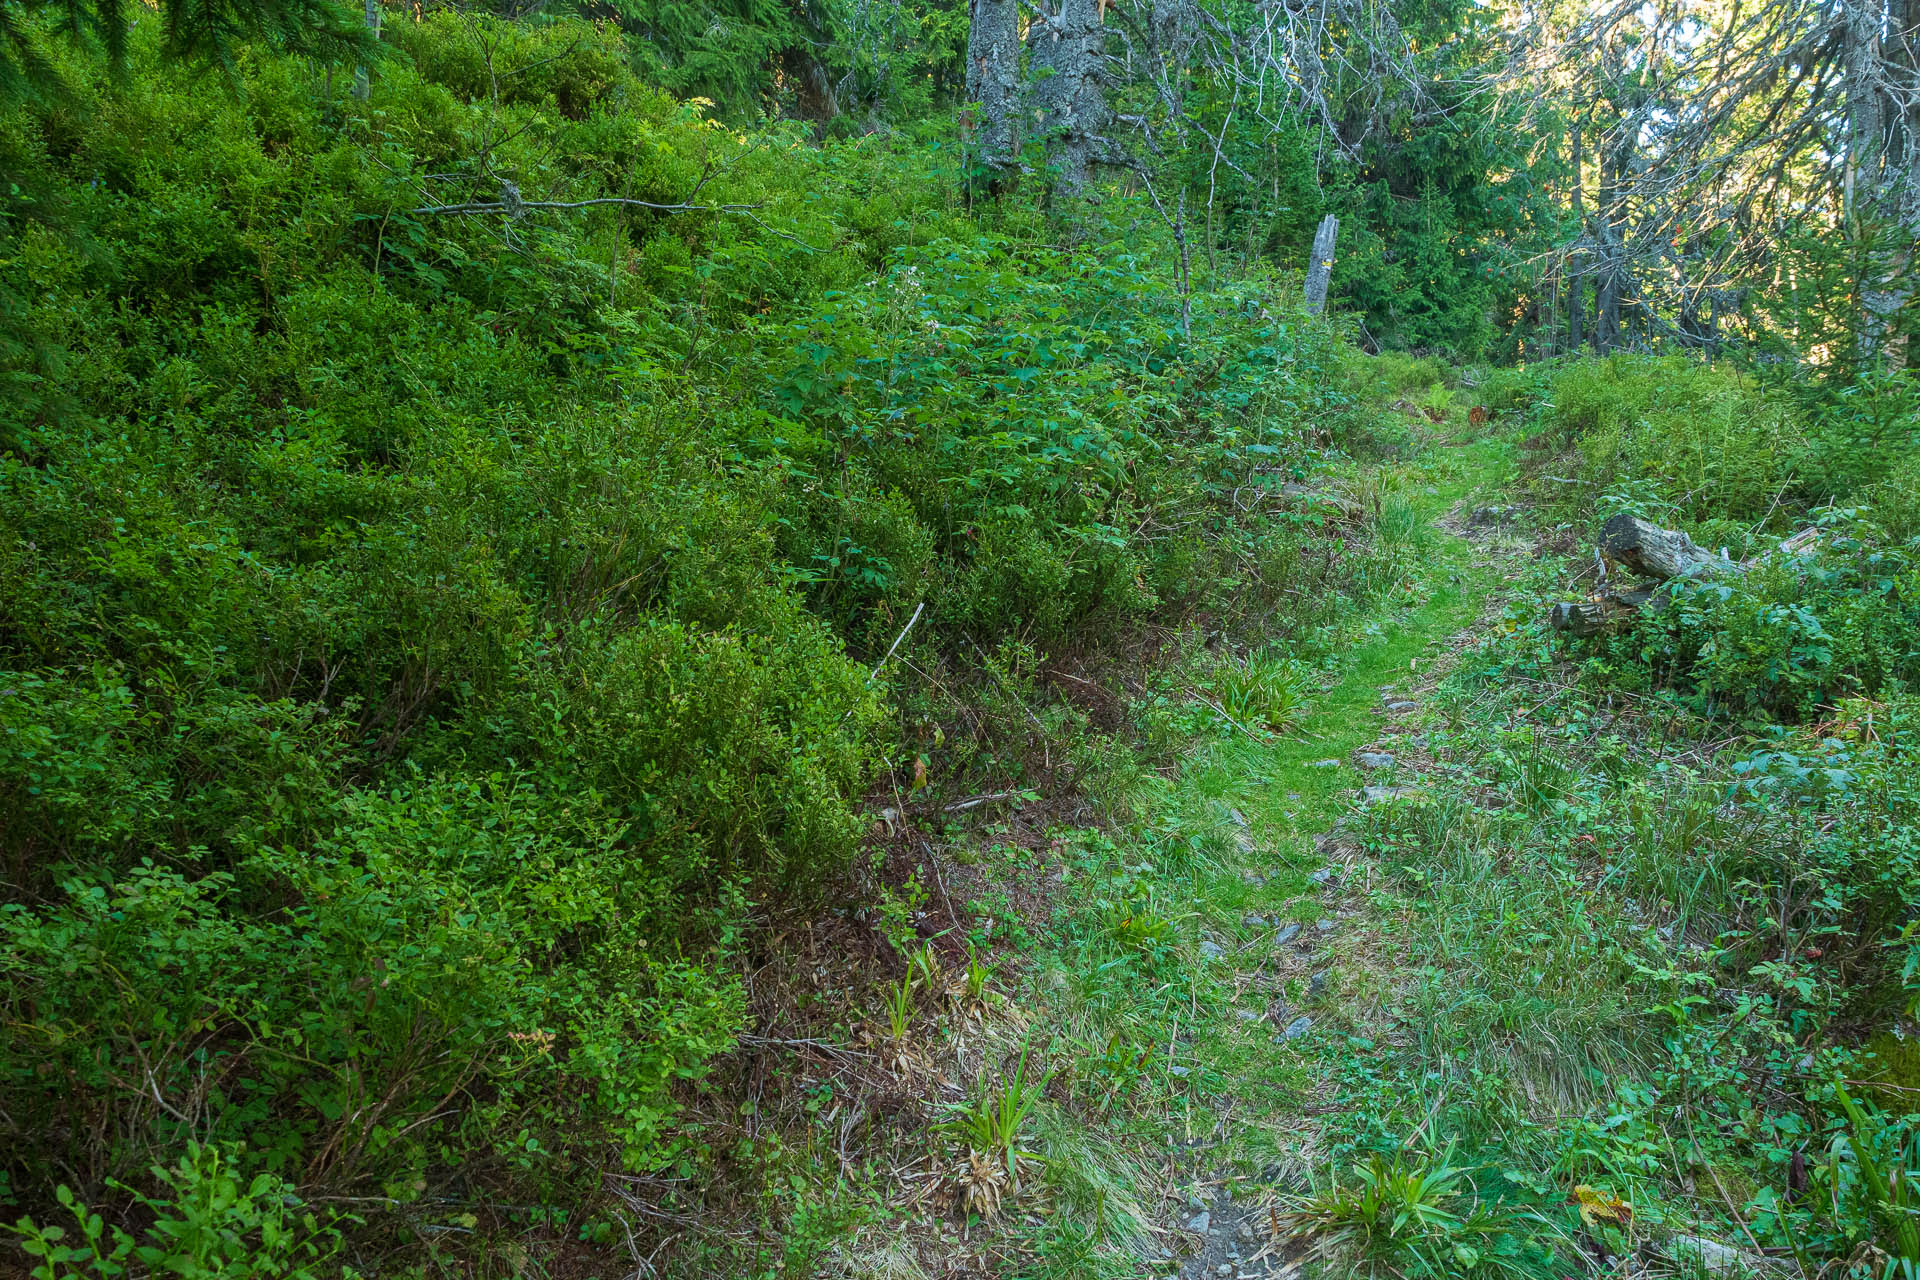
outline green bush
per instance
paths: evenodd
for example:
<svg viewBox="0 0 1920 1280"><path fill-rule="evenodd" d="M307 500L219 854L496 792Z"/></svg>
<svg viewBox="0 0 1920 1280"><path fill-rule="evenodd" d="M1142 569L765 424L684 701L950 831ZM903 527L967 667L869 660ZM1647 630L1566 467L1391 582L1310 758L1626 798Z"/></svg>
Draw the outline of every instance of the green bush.
<svg viewBox="0 0 1920 1280"><path fill-rule="evenodd" d="M23 1251L36 1262L31 1271L34 1280L107 1280L118 1276L166 1274L189 1280L251 1280L256 1277L317 1280L340 1249L340 1232L332 1225L322 1225L312 1213L299 1213L302 1205L281 1180L263 1173L243 1184L218 1148L191 1141L177 1166L152 1170L164 1194L137 1197L152 1222L141 1237L111 1225L61 1187L59 1203L74 1218L77 1234L59 1226L41 1227L26 1221L10 1229L22 1238Z"/></svg>
<svg viewBox="0 0 1920 1280"><path fill-rule="evenodd" d="M1535 463L1538 496L1560 510L1597 505L1604 515L1620 509L1671 523L1721 520L1736 528L1773 520L1774 528L1820 504L1852 502L1920 457L1920 389L1905 372L1859 373L1846 380L1809 377L1804 369L1745 372L1729 361L1709 365L1691 356L1618 355L1565 362L1522 380L1511 389L1530 407L1537 429Z"/></svg>
<svg viewBox="0 0 1920 1280"><path fill-rule="evenodd" d="M1684 690L1702 712L1739 718L1809 719L1837 702L1854 697L1878 698L1920 685L1920 544L1895 544L1863 508L1825 512L1825 532L1815 547L1798 554L1768 554L1749 572L1730 578L1678 582L1665 588L1656 608L1644 611L1629 634L1601 641L1599 662L1610 671L1643 669L1652 680Z"/></svg>
<svg viewBox="0 0 1920 1280"><path fill-rule="evenodd" d="M1857 371L1851 380L1834 386L1821 382L1791 382L1781 389L1805 403L1809 423L1808 442L1796 465L1800 487L1815 501L1844 502L1906 467L1909 473L1920 453L1920 382L1908 371L1870 367Z"/></svg>
<svg viewBox="0 0 1920 1280"><path fill-rule="evenodd" d="M741 136L642 85L604 30L437 13L393 23L368 101L306 62L251 49L223 85L162 65L143 24L125 84L73 56L71 102L24 105L0 127L0 381L0 863L1 1112L0 1197L44 1225L67 1194L102 1215L108 1254L158 1220L184 1143L203 1142L236 1186L378 1206L487 1197L536 1224L600 1197L606 1170L712 1177L722 1162L691 1099L744 1024L743 937L761 903L809 904L850 888L863 806L903 716L937 718L942 695L873 669L917 605L928 607L901 656L996 683L993 705L1029 723L1047 647L1116 644L1198 613L1284 635L1343 607L1342 537L1282 490L1309 474L1338 345L1328 329L1273 304L1276 283L1258 278L1183 298L1129 207L1072 250L1050 246L1038 215L1011 203L977 224L952 207L953 173L886 137L807 147L789 126ZM457 215L434 207L499 200L505 178L529 201L700 199L740 213L615 207ZM960 769L1006 769L988 733L950 748ZM232 1228L267 1260L264 1220Z"/></svg>
<svg viewBox="0 0 1920 1280"><path fill-rule="evenodd" d="M1791 463L1805 441L1805 423L1792 406L1728 366L1710 366L1684 356L1653 357L1618 355L1602 360L1582 360L1565 365L1550 381L1544 427L1556 447L1570 449L1571 476L1602 501L1641 508L1639 514L1654 518L1697 520L1722 515L1752 519L1765 515L1791 483ZM1571 501L1579 495L1566 492L1554 496Z"/></svg>

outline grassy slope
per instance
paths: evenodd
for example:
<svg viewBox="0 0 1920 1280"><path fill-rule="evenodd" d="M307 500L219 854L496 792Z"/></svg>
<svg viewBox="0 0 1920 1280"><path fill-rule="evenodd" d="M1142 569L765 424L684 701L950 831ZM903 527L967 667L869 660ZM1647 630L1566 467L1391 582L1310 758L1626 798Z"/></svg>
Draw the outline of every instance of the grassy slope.
<svg viewBox="0 0 1920 1280"><path fill-rule="evenodd" d="M1401 768L1370 773L1355 768L1354 752L1370 748L1406 757L1406 749L1383 727L1406 718L1385 712L1387 696L1410 692L1447 654L1451 638L1479 616L1500 586L1500 566L1476 557L1471 546L1434 522L1497 486L1509 462L1501 443L1488 439L1457 452L1436 453L1408 475L1420 524L1408 532L1420 555L1395 607L1359 624L1331 685L1294 732L1280 741L1252 742L1238 736L1191 760L1168 802L1181 811L1236 810L1247 818L1253 837L1195 880L1196 909L1202 929L1227 943L1228 958L1205 973L1208 1001L1227 1015L1202 1022L1193 1055L1239 1101L1246 1117L1221 1155L1256 1157L1260 1165L1305 1154L1297 1127L1284 1141L1262 1126L1313 1104L1295 1090L1314 1087L1296 1048L1272 1044L1272 1022L1246 1023L1224 1006L1249 1007L1263 983L1248 979L1271 950L1272 927L1247 924L1247 917L1312 924L1332 914L1326 893L1308 877L1326 862L1315 843L1354 809L1357 789L1369 784L1393 785ZM1295 1012L1317 1017L1319 1035L1337 1023L1306 990L1299 971L1326 967L1325 956L1313 963L1295 962L1282 982L1282 995ZM1342 950L1338 926L1325 943L1334 959Z"/></svg>

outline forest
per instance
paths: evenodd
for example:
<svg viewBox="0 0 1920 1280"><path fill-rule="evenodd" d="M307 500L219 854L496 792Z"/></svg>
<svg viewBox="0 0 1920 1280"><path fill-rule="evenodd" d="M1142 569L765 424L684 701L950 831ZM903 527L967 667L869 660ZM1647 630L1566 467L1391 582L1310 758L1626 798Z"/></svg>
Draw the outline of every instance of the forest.
<svg viewBox="0 0 1920 1280"><path fill-rule="evenodd" d="M0 1L0 1277L370 1277L1399 1280L1920 1280L1920 0L36 0Z"/></svg>

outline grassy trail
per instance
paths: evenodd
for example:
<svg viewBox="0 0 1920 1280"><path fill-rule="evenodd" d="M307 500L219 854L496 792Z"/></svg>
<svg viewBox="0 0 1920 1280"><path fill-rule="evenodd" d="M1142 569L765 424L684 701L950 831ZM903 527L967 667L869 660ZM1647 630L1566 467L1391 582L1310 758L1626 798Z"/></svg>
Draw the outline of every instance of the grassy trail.
<svg viewBox="0 0 1920 1280"><path fill-rule="evenodd" d="M1354 1066L1346 1010L1380 995L1363 989L1390 956L1350 965L1349 946L1364 933L1365 896L1343 886L1322 850L1339 848L1331 834L1361 800L1364 788L1409 782L1408 750L1418 751L1419 693L1445 667L1457 641L1501 594L1510 565L1454 530L1475 507L1499 502L1512 465L1506 442L1484 438L1462 447L1439 447L1391 478L1399 484L1407 573L1393 597L1354 626L1348 645L1293 734L1259 741L1238 733L1191 757L1148 825L1179 829L1225 823L1227 854L1192 862L1184 886L1199 948L1182 991L1160 1005L1157 1026L1178 1080L1190 1084L1159 1118L1175 1155L1165 1166L1162 1185L1176 1202L1173 1230L1146 1251L1159 1272L1192 1276L1281 1274L1278 1258L1256 1258L1264 1234L1233 1201L1230 1170L1307 1173L1321 1160L1317 1129L1331 1099L1352 1089L1335 1078ZM1364 750L1396 755L1394 765L1363 769L1354 757Z"/></svg>

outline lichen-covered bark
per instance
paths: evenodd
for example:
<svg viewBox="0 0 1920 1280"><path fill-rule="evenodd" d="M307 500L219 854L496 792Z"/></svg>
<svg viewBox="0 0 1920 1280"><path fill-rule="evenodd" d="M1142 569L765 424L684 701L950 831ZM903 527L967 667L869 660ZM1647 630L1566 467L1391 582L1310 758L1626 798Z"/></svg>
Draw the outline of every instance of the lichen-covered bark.
<svg viewBox="0 0 1920 1280"><path fill-rule="evenodd" d="M1881 201L1884 214L1894 227L1894 245L1873 287L1865 291L1867 325L1876 357L1895 370L1913 365L1911 330L1919 322L1910 314L1915 305L1915 274L1920 271L1920 168L1920 0L1891 0L1880 55L1879 80L1897 92L1882 92L1880 105L1869 123L1878 123L1886 132Z"/></svg>
<svg viewBox="0 0 1920 1280"><path fill-rule="evenodd" d="M1322 313L1327 299L1337 242L1338 218L1330 213L1322 220L1315 237L1305 279L1305 305L1310 314Z"/></svg>
<svg viewBox="0 0 1920 1280"><path fill-rule="evenodd" d="M1111 120L1101 65L1105 37L1099 0L1045 0L1028 33L1028 51L1034 78L1032 102L1037 126L1048 140L1048 155L1057 194L1070 199L1083 193L1094 165L1105 152L1105 135Z"/></svg>
<svg viewBox="0 0 1920 1280"><path fill-rule="evenodd" d="M1017 175L1020 149L1019 18L1018 0L971 0L967 63L967 97L971 104L968 131L977 183L994 195L1007 188Z"/></svg>

